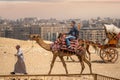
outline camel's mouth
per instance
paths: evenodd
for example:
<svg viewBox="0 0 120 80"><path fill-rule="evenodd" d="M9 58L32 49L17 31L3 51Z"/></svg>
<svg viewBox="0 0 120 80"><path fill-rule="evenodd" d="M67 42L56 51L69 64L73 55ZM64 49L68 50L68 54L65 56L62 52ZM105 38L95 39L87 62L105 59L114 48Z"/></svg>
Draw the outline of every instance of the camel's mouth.
<svg viewBox="0 0 120 80"><path fill-rule="evenodd" d="M32 40L36 40L36 36L32 36L31 39Z"/></svg>
<svg viewBox="0 0 120 80"><path fill-rule="evenodd" d="M35 40L39 38L39 35L31 34L33 35L29 35L30 40Z"/></svg>
<svg viewBox="0 0 120 80"><path fill-rule="evenodd" d="M35 38L35 35L29 35L29 39L32 40L36 39Z"/></svg>

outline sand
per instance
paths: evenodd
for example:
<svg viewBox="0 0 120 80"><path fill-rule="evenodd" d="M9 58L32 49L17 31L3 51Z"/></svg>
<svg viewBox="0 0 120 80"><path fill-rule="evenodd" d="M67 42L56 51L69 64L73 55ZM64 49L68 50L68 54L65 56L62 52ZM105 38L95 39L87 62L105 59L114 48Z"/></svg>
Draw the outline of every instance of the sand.
<svg viewBox="0 0 120 80"><path fill-rule="evenodd" d="M24 53L25 61L27 69L28 74L47 74L49 70L51 61L52 59L52 53L48 51L47 51L42 48L34 41L25 41L13 39L5 38L0 38L0 75L9 74L10 74L11 70L12 72L14 68L14 65L17 59L14 55L16 52L15 45L20 44ZM91 55L92 59L92 65L93 73L95 73L100 74L117 78L120 78L120 59L115 63L107 63L107 64L102 61L98 54L94 54L94 49L91 48L90 51L92 51L93 54ZM75 62L70 61L72 60L68 60L67 62L66 57L64 58L66 61L67 67L70 74L79 74L81 69L80 62L79 64L78 60L76 56L71 57L77 61ZM58 57L55 63L54 67L52 71L52 74L65 74L65 71L62 64L59 59ZM86 67L83 73L89 73L89 69L87 65L85 65ZM48 42L49 44L49 41L45 41ZM120 52L119 48L118 51Z"/></svg>

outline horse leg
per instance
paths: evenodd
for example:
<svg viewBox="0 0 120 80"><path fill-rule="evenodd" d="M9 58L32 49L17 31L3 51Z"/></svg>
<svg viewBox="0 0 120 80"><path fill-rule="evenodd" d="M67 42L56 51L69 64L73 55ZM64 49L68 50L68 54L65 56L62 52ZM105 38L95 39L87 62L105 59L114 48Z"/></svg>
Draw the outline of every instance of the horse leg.
<svg viewBox="0 0 120 80"><path fill-rule="evenodd" d="M101 49L97 48L97 54L99 54L100 50Z"/></svg>
<svg viewBox="0 0 120 80"><path fill-rule="evenodd" d="M89 56L89 61L91 61L91 54L89 50L89 46L90 48L89 44L86 49L87 52Z"/></svg>
<svg viewBox="0 0 120 80"><path fill-rule="evenodd" d="M95 46L92 47L95 49L95 53L97 53L97 47Z"/></svg>
<svg viewBox="0 0 120 80"><path fill-rule="evenodd" d="M48 74L51 74L52 69L54 65L54 63L57 57L56 55L53 55L53 58L51 64L50 69Z"/></svg>
<svg viewBox="0 0 120 80"><path fill-rule="evenodd" d="M68 73L68 72L66 64L63 58L63 56L59 56L60 60L61 60L66 72L67 75Z"/></svg>

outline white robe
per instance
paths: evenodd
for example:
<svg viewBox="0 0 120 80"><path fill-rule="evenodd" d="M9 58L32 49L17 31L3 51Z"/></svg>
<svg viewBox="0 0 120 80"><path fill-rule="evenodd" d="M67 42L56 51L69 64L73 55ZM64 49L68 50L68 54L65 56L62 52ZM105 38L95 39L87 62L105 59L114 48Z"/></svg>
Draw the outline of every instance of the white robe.
<svg viewBox="0 0 120 80"><path fill-rule="evenodd" d="M19 50L17 52L17 56L18 56L24 61L23 53L21 49L19 47Z"/></svg>
<svg viewBox="0 0 120 80"><path fill-rule="evenodd" d="M26 67L24 61L23 53L21 49L19 48L20 49L16 52L18 53L16 54L18 59L15 65L14 70L15 73L26 73Z"/></svg>

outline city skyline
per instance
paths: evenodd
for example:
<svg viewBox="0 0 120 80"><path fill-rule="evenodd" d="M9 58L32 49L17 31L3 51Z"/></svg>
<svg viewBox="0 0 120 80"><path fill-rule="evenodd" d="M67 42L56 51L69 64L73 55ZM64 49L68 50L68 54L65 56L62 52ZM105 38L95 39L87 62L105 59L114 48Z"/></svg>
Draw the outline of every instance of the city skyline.
<svg viewBox="0 0 120 80"><path fill-rule="evenodd" d="M16 19L26 17L35 17L48 19L49 18L65 19L76 18L87 19L91 18L100 17L107 17L116 18L120 18L120 10L119 12L120 4L120 0L56 0L58 1L54 0L0 0L0 16L4 18L12 19Z"/></svg>

